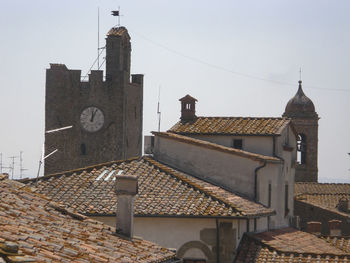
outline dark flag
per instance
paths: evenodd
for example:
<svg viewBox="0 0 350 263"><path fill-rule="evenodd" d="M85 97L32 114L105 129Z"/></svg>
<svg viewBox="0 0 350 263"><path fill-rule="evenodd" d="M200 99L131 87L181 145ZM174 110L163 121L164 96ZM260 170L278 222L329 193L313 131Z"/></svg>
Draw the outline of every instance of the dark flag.
<svg viewBox="0 0 350 263"><path fill-rule="evenodd" d="M115 11L110 11L112 12L112 16L119 16L119 10Z"/></svg>

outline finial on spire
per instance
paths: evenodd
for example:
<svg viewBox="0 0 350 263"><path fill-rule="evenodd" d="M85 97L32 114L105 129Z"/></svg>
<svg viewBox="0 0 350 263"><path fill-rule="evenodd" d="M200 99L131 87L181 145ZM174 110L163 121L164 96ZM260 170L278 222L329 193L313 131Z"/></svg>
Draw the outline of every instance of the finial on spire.
<svg viewBox="0 0 350 263"><path fill-rule="evenodd" d="M301 81L302 70L300 66L299 73L299 81Z"/></svg>

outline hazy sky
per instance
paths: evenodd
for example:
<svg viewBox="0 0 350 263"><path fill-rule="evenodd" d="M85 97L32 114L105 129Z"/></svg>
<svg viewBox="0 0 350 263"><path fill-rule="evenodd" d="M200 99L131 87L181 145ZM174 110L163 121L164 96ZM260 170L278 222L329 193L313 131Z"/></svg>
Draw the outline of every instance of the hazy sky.
<svg viewBox="0 0 350 263"><path fill-rule="evenodd" d="M350 138L349 106L350 96L350 15L350 1L294 0L219 1L163 0L146 1L74 0L47 1L1 0L0 4L0 86L1 90L0 117L0 151L3 155L3 166L9 166L11 156L19 156L19 152L23 151L24 176L36 176L44 135L45 69L49 67L49 63L65 63L69 69L81 69L84 75L95 59L97 52L97 8L100 7L100 45L104 46L104 37L108 30L116 24L116 19L110 15L110 11L121 7L121 24L127 27L132 40L132 72L145 74L144 87L144 135L157 128L157 111L158 90L161 86L162 130L168 130L180 117L180 107L178 99L187 94L198 99L197 116L247 116L274 117L281 116L288 101L297 92L298 71L301 66L305 94L313 101L320 117L319 126L319 181L350 182ZM16 159L15 178L19 177L19 159Z"/></svg>

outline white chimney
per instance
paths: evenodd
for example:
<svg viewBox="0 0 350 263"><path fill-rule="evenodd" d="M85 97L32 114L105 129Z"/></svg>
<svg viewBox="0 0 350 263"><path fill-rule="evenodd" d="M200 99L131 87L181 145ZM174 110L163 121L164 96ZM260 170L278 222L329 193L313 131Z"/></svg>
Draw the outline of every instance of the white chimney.
<svg viewBox="0 0 350 263"><path fill-rule="evenodd" d="M138 191L138 184L137 177L133 175L121 175L117 174L116 179L115 192L117 196L117 200L116 223L116 232L117 234L127 238L132 238L133 234L133 226L134 204L134 198Z"/></svg>

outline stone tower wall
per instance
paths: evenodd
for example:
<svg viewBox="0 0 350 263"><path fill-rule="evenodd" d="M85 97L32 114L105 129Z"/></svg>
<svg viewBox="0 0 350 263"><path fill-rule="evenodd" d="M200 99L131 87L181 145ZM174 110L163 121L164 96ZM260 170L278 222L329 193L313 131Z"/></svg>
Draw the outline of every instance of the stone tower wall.
<svg viewBox="0 0 350 263"><path fill-rule="evenodd" d="M80 168L100 163L142 155L142 124L143 90L143 75L136 75L130 83L130 39L123 36L107 36L106 80L103 80L103 71L91 71L88 82L81 81L81 70L68 70L65 65L52 64L46 73L45 131L72 125L74 126L70 129L53 133L45 134L45 156L57 148L57 152L45 160L45 175L63 171ZM80 116L82 111L89 106L100 108L104 115L104 124L101 129L95 132L89 132L83 129L80 124ZM85 155L82 149L85 148Z"/></svg>
<svg viewBox="0 0 350 263"><path fill-rule="evenodd" d="M296 164L295 181L298 182L318 182L318 117L312 118L298 118L294 117L296 118L292 118L292 122L298 134L304 134L306 137L306 160L305 164Z"/></svg>

